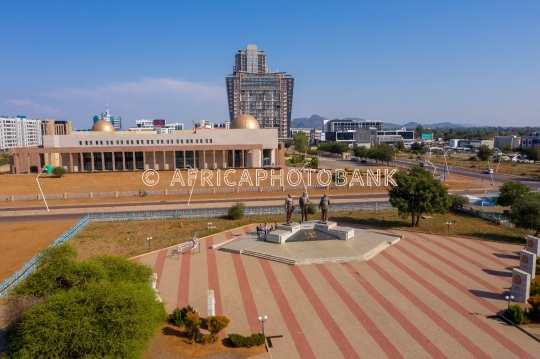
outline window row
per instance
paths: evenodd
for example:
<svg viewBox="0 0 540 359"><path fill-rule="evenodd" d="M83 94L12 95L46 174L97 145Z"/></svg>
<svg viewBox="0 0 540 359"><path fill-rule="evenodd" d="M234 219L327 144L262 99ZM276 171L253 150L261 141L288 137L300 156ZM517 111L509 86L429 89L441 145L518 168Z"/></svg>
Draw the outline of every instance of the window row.
<svg viewBox="0 0 540 359"><path fill-rule="evenodd" d="M162 138L157 140L149 140L141 140L115 140L117 141L109 140L83 141L79 141L79 145L82 146L84 141L84 145L112 145L141 145L148 144L146 145L161 144L194 144L194 139L185 139L185 143L183 139L175 139L177 140L169 139L163 140ZM195 139L196 144L213 143L211 139Z"/></svg>

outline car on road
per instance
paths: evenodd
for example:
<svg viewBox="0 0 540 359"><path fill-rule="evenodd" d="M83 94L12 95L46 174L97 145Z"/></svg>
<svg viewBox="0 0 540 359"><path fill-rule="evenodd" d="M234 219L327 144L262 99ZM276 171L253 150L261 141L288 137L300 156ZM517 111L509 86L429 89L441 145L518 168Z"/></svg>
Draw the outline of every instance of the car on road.
<svg viewBox="0 0 540 359"><path fill-rule="evenodd" d="M365 164L363 163L367 163L367 160L361 160L360 163Z"/></svg>
<svg viewBox="0 0 540 359"><path fill-rule="evenodd" d="M358 161L358 158L354 157L350 157L351 161Z"/></svg>
<svg viewBox="0 0 540 359"><path fill-rule="evenodd" d="M421 167L425 167L425 163L424 162L420 162L419 165Z"/></svg>
<svg viewBox="0 0 540 359"><path fill-rule="evenodd" d="M493 169L485 169L484 168L483 173L488 174L493 174Z"/></svg>

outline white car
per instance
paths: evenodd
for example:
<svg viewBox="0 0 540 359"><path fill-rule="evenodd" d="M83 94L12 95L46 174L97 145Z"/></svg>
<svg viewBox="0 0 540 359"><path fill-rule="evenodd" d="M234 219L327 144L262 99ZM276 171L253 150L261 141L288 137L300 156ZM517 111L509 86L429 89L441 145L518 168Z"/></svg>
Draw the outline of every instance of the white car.
<svg viewBox="0 0 540 359"><path fill-rule="evenodd" d="M488 174L493 174L493 169L487 169L483 170L483 173Z"/></svg>

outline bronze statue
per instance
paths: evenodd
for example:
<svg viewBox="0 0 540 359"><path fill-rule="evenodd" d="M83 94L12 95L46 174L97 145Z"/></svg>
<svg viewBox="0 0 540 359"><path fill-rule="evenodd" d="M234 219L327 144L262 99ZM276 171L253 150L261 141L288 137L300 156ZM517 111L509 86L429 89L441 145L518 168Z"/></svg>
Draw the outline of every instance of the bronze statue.
<svg viewBox="0 0 540 359"><path fill-rule="evenodd" d="M288 198L287 196L285 203L285 206L287 221L286 223L289 224L291 223L291 217L293 212L295 208L294 201L290 194L288 194Z"/></svg>
<svg viewBox="0 0 540 359"><path fill-rule="evenodd" d="M308 216L307 218L308 212L308 205L310 202L308 195L307 196L306 192L303 192L302 196L299 199L299 204L301 208L301 212L302 218L300 222L307 221L308 221Z"/></svg>
<svg viewBox="0 0 540 359"><path fill-rule="evenodd" d="M326 193L325 193L323 197L321 199L319 206L319 208L321 212L321 221L326 223L328 219L328 211L330 203L330 200Z"/></svg>

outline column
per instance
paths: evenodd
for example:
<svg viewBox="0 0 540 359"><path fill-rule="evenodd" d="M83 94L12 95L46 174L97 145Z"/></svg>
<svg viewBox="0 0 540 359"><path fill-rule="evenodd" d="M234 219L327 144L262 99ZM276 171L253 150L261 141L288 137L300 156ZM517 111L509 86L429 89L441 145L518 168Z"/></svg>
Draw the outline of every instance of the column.
<svg viewBox="0 0 540 359"><path fill-rule="evenodd" d="M223 168L228 168L228 160L226 156L226 150L222 150L222 156Z"/></svg>
<svg viewBox="0 0 540 359"><path fill-rule="evenodd" d="M125 151L120 152L122 153L122 159L123 171L127 170L126 169L125 162Z"/></svg>
<svg viewBox="0 0 540 359"><path fill-rule="evenodd" d="M186 152L184 149L183 154L183 160L184 168L187 168L186 163Z"/></svg>
<svg viewBox="0 0 540 359"><path fill-rule="evenodd" d="M156 169L156 155L154 150L153 152L153 156L152 154L153 158L152 156L153 160L152 160L153 162L153 167L151 168Z"/></svg>
<svg viewBox="0 0 540 359"><path fill-rule="evenodd" d="M203 161L202 166L201 168L205 169L207 168L206 163L206 150L203 150Z"/></svg>
<svg viewBox="0 0 540 359"><path fill-rule="evenodd" d="M80 158L79 165L79 172L83 172L85 171L84 166L84 160L83 153L79 153Z"/></svg>
<svg viewBox="0 0 540 359"><path fill-rule="evenodd" d="M213 156L212 169L216 169L216 165L215 152L215 148L213 151Z"/></svg>
<svg viewBox="0 0 540 359"><path fill-rule="evenodd" d="M232 153L232 167L235 168L236 168L235 154L235 150L233 148Z"/></svg>
<svg viewBox="0 0 540 359"><path fill-rule="evenodd" d="M146 165L146 151L143 150L143 169L146 170L147 170Z"/></svg>
<svg viewBox="0 0 540 359"><path fill-rule="evenodd" d="M90 152L91 162L91 172L93 172L95 167L94 166L94 159L93 152Z"/></svg>
<svg viewBox="0 0 540 359"><path fill-rule="evenodd" d="M114 149L111 153L112 167L112 171L116 171L115 158L115 154Z"/></svg>
<svg viewBox="0 0 540 359"><path fill-rule="evenodd" d="M164 170L168 169L166 165L166 155L165 151L162 151L163 155L163 166L162 170Z"/></svg>
<svg viewBox="0 0 540 359"><path fill-rule="evenodd" d="M101 170L104 171L105 169L105 163L104 154L105 153L101 152Z"/></svg>
<svg viewBox="0 0 540 359"><path fill-rule="evenodd" d="M73 157L71 152L69 152L69 172L73 172L74 171L73 164Z"/></svg>
<svg viewBox="0 0 540 359"><path fill-rule="evenodd" d="M136 164L135 151L132 151L132 160L133 170L134 172L136 168Z"/></svg>

